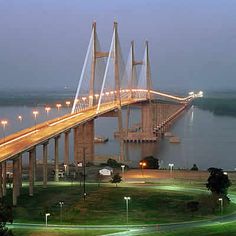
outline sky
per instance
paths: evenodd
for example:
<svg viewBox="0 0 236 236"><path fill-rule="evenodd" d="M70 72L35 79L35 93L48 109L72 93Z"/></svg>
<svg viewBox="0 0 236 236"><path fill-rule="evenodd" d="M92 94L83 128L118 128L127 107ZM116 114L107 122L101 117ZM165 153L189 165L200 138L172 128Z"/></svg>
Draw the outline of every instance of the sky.
<svg viewBox="0 0 236 236"><path fill-rule="evenodd" d="M91 32L91 25L93 21L97 21L97 31L103 51L108 50L111 39L114 19L118 22L118 30L124 59L127 58L131 40L135 41L135 48L137 60L142 60L145 39L149 41L152 78L154 88L176 90L180 89L197 90L205 90L236 89L236 0L230 0L26 0L22 1L16 0L0 0L0 89L59 89L67 86L73 90L77 87Z"/></svg>

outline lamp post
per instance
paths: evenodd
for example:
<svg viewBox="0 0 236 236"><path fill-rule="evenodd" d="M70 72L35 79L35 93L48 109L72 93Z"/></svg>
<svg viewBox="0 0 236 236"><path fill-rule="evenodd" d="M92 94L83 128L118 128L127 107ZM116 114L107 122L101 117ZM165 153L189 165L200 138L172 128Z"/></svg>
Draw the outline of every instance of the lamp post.
<svg viewBox="0 0 236 236"><path fill-rule="evenodd" d="M60 223L62 223L62 210L64 203L65 202L61 201L59 202L60 208Z"/></svg>
<svg viewBox="0 0 236 236"><path fill-rule="evenodd" d="M35 121L35 131L36 131L37 117L37 116L39 113L39 112L35 110L34 112L33 110L33 113Z"/></svg>
<svg viewBox="0 0 236 236"><path fill-rule="evenodd" d="M71 103L70 101L66 101L66 104L69 112L69 107Z"/></svg>
<svg viewBox="0 0 236 236"><path fill-rule="evenodd" d="M86 178L85 180L86 169L85 156L85 153L86 155L85 150L86 148L83 148L83 192L84 202L87 194L86 193L86 185L85 187L86 181L85 182Z"/></svg>
<svg viewBox="0 0 236 236"><path fill-rule="evenodd" d="M67 178L68 176L68 165L66 164L64 164L64 168Z"/></svg>
<svg viewBox="0 0 236 236"><path fill-rule="evenodd" d="M141 168L142 176L143 177L144 177L143 172L143 168L147 165L146 162L140 162L139 164Z"/></svg>
<svg viewBox="0 0 236 236"><path fill-rule="evenodd" d="M46 228L48 225L48 216L50 216L50 213L46 213L45 216L45 222Z"/></svg>
<svg viewBox="0 0 236 236"><path fill-rule="evenodd" d="M3 129L3 134L4 144L5 142L5 132L6 126L8 123L8 121L6 120L2 120L1 122Z"/></svg>
<svg viewBox="0 0 236 236"><path fill-rule="evenodd" d="M48 115L51 109L51 107L45 107L46 115L47 121L48 119Z"/></svg>
<svg viewBox="0 0 236 236"><path fill-rule="evenodd" d="M128 225L128 216L129 204L129 200L131 200L131 198L130 197L126 197L125 195L124 199L126 202L126 222Z"/></svg>
<svg viewBox="0 0 236 236"><path fill-rule="evenodd" d="M220 203L220 211L222 215L223 212L223 198L220 198L218 199Z"/></svg>
<svg viewBox="0 0 236 236"><path fill-rule="evenodd" d="M60 109L62 106L59 102L58 104L56 104L57 109L58 113L58 117L59 117Z"/></svg>
<svg viewBox="0 0 236 236"><path fill-rule="evenodd" d="M18 115L18 119L21 124L23 119L22 115Z"/></svg>
<svg viewBox="0 0 236 236"><path fill-rule="evenodd" d="M174 165L173 163L169 163L170 173L172 177L172 173Z"/></svg>
<svg viewBox="0 0 236 236"><path fill-rule="evenodd" d="M122 174L124 180L125 178L124 173L125 165L121 165L122 170Z"/></svg>

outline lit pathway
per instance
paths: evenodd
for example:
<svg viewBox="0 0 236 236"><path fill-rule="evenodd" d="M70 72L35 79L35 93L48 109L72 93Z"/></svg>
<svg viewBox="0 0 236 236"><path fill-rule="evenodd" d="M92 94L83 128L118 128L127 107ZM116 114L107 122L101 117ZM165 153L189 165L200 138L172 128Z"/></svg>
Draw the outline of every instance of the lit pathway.
<svg viewBox="0 0 236 236"><path fill-rule="evenodd" d="M99 230L114 230L121 230L122 232L106 234L106 236L117 236L134 235L138 236L139 235L143 235L151 233L157 233L163 231L168 231L178 229L184 229L196 227L211 226L222 223L228 223L236 221L236 211L232 214L223 216L219 216L209 220L192 221L173 223L162 224L142 225L128 225L130 226L124 225L60 225L52 224L48 225L47 229L59 229L82 230ZM37 224L19 223L15 223L7 226L10 228L46 229L45 224ZM179 187L177 188L172 188L171 191L175 191L175 190L179 191L188 192L200 192L198 191L209 192L206 190L194 188L183 188ZM231 201L236 204L236 194L229 194ZM158 189L166 189L167 186L155 186L155 188ZM170 186L167 187L170 191ZM151 188L154 187L150 185Z"/></svg>

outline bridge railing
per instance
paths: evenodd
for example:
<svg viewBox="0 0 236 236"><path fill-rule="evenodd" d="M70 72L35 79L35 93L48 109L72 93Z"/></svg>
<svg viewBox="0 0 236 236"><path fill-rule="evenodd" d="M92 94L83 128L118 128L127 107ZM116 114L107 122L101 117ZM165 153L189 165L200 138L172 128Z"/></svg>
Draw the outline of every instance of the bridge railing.
<svg viewBox="0 0 236 236"><path fill-rule="evenodd" d="M102 95L96 94L93 96L82 96L77 98L76 101L76 107L75 112L79 112L98 105L99 99L101 95L102 97L102 103L105 104L116 104L117 102L117 91L110 91L100 94ZM139 100L143 100L148 99L148 90L146 89L121 89L119 93L120 95L121 102L123 102L127 101L131 99ZM190 95L186 97L181 97L168 94L152 90L150 90L151 99L154 100L162 98L167 99L173 100L177 102L187 102L197 96L195 95ZM92 103L90 102L93 101Z"/></svg>

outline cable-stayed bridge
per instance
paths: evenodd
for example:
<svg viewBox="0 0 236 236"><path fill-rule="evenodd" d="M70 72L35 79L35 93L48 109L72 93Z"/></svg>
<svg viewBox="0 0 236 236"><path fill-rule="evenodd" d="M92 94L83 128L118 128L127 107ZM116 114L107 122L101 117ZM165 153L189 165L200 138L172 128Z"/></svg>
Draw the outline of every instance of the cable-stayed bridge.
<svg viewBox="0 0 236 236"><path fill-rule="evenodd" d="M63 161L66 171L69 172L69 133L73 130L74 158L75 163L83 161L83 165L94 158L94 120L100 117L118 117L118 131L120 143L120 161L124 161L123 146L124 142L134 142L157 141L160 136L188 106L194 97L202 96L202 93L196 94L191 93L184 97L180 97L154 90L152 87L148 42L145 42L144 58L139 61L135 59L134 46L134 42L132 42L126 66L122 56L117 27L117 23L114 23L113 34L109 51L104 51L101 49L96 30L96 23L93 23L91 36L73 105L71 113L66 115L34 126L16 133L10 135L0 140L0 198L6 195L6 170L7 162L13 162L13 205L17 205L17 198L20 194L20 190L22 185L22 153L29 152L29 195L33 197L33 190L35 178L36 160L36 146L43 145L43 186L47 187L48 171L48 146L49 140L54 139L54 159L55 181L58 181L59 165L59 139L64 137L64 159ZM129 131L130 106L138 106L141 111L141 129L137 132ZM125 128L122 118L122 108L127 106L127 119ZM139 65L139 77L136 69Z"/></svg>

